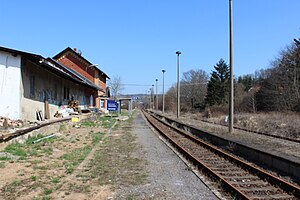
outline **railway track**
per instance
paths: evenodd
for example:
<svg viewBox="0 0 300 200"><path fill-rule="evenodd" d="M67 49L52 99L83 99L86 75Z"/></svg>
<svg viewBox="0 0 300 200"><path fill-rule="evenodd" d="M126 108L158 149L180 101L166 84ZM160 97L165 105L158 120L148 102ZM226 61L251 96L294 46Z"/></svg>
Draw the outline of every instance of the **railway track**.
<svg viewBox="0 0 300 200"><path fill-rule="evenodd" d="M296 186L265 171L230 154L201 140L190 134L189 134L182 130L172 126L160 120L159 118L144 112L145 116L152 126L157 130L182 154L200 170L204 172L216 182L219 182L225 190L230 192L233 198L238 199L300 199L300 187Z"/></svg>

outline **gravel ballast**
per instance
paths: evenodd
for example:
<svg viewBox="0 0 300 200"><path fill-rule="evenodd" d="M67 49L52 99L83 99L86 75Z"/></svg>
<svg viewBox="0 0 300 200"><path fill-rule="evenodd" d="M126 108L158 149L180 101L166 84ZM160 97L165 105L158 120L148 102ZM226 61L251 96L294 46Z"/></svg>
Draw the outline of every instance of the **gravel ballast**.
<svg viewBox="0 0 300 200"><path fill-rule="evenodd" d="M134 117L132 130L133 134L137 137L136 141L141 147L140 151L136 155L147 162L146 169L148 173L146 183L142 185L125 187L117 191L115 197L117 199L128 199L129 196L132 199L182 199L207 199L205 200L214 199L218 199L212 192L190 169L163 141L159 139L158 134L153 132L148 126L139 110L137 115Z"/></svg>

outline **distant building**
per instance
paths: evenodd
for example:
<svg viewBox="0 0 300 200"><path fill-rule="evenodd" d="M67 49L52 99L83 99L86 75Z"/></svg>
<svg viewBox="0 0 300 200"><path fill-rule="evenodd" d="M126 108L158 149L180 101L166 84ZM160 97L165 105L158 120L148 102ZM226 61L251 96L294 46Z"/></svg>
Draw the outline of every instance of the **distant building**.
<svg viewBox="0 0 300 200"><path fill-rule="evenodd" d="M43 117L54 118L54 114L67 105L70 100L79 100L79 104L83 106L95 106L98 100L100 106L100 95L105 96L105 87L106 79L102 85L100 79L107 78L107 75L101 75L99 69L94 69L94 73L87 70L87 75L83 75L79 72L68 67L52 58L45 58L39 55L3 47L0 47L0 116L12 119L19 119L28 121L37 120L37 112L41 111ZM88 62L85 60L81 60L79 55L76 62ZM46 112L47 110L50 116L45 116ZM95 80L98 81L99 84L95 84ZM91 74L89 78L88 74Z"/></svg>
<svg viewBox="0 0 300 200"><path fill-rule="evenodd" d="M106 109L106 101L108 96L106 90L106 82L109 77L94 64L93 64L83 57L80 51L76 49L77 48L72 49L68 47L52 58L58 61L58 62L71 69L74 70L83 76L96 85L102 89L97 91L89 97L90 100L89 105L95 107L102 109Z"/></svg>

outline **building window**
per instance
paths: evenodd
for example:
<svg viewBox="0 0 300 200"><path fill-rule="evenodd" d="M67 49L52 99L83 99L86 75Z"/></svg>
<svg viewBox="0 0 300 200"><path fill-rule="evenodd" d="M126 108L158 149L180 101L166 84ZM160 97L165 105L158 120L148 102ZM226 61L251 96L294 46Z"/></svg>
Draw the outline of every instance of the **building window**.
<svg viewBox="0 0 300 200"><path fill-rule="evenodd" d="M64 88L64 99L69 100L69 88L65 87Z"/></svg>
<svg viewBox="0 0 300 200"><path fill-rule="evenodd" d="M35 95L35 76L30 76L30 97L34 97Z"/></svg>
<svg viewBox="0 0 300 200"><path fill-rule="evenodd" d="M104 100L100 100L100 108L104 108Z"/></svg>

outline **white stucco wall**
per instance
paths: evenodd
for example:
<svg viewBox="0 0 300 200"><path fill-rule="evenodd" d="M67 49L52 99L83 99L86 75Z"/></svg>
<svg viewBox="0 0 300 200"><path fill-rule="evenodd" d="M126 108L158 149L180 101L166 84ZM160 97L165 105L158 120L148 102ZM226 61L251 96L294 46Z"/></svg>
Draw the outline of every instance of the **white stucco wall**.
<svg viewBox="0 0 300 200"><path fill-rule="evenodd" d="M7 52L0 51L0 116L7 117L11 119L19 119L20 117L20 87L21 73L20 69L21 61L21 57L19 56L14 57L9 53L5 53Z"/></svg>
<svg viewBox="0 0 300 200"><path fill-rule="evenodd" d="M22 97L21 100L23 106L21 106L21 119L24 120L29 121L33 121L37 120L36 113L37 110L41 110L42 112L42 116L44 119L45 104L46 103L42 102L26 98ZM60 110L58 105L49 104L50 119L53 119L56 112L56 111ZM25 105L27 106L24 106Z"/></svg>

